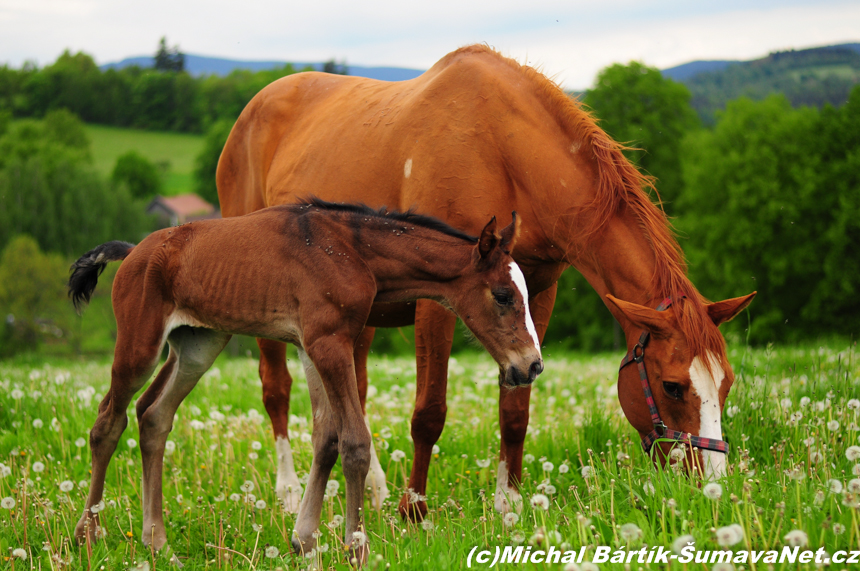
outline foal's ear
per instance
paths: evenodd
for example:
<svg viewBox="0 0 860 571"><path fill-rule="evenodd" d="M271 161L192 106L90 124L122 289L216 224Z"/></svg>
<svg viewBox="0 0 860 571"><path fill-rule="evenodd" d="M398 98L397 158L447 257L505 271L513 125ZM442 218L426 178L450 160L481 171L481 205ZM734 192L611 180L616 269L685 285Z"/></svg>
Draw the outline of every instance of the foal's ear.
<svg viewBox="0 0 860 571"><path fill-rule="evenodd" d="M521 222L517 215L516 211L512 211L512 223L500 231L501 240L499 244L503 251L510 255L514 248L518 237Z"/></svg>
<svg viewBox="0 0 860 571"><path fill-rule="evenodd" d="M486 258L489 253L499 244L500 238L496 231L496 219L494 215L492 218L482 231L477 246L479 255L481 259Z"/></svg>
<svg viewBox="0 0 860 571"><path fill-rule="evenodd" d="M657 310L633 303L624 301L607 294L606 297L614 307L618 309L627 319L637 326L650 332L654 335L666 337L670 334L672 328L671 323L671 313Z"/></svg>
<svg viewBox="0 0 860 571"><path fill-rule="evenodd" d="M749 305L757 292L753 292L746 296L739 297L712 303L707 306L708 313L715 325L719 326L722 323L730 321L735 317Z"/></svg>

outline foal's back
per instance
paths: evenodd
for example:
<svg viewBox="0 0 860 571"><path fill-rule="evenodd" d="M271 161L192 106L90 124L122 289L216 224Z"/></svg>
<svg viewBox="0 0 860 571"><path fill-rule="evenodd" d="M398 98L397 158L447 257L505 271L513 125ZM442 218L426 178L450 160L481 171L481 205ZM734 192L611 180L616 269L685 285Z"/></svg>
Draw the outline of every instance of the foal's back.
<svg viewBox="0 0 860 571"><path fill-rule="evenodd" d="M364 264L345 237L341 217L302 206L291 205L263 210L242 217L194 222L154 232L135 247L118 272L113 293L116 314L139 312L141 304L129 302L130 297L117 295L124 287L142 287L142 296L161 297L169 329L179 325L199 326L235 334L246 334L300 343L302 317L312 312L326 316L326 307L336 310L339 319L350 318L349 312L367 312L374 295L373 280Z"/></svg>

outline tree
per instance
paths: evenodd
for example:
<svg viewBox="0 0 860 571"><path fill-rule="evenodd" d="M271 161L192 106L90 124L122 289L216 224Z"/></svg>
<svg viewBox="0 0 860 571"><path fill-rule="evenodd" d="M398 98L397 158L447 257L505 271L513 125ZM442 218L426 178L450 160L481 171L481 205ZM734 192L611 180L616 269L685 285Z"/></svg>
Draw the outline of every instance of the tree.
<svg viewBox="0 0 860 571"><path fill-rule="evenodd" d="M166 37L162 37L159 43L159 47L154 57L155 62L154 66L156 70L164 72L184 72L185 55L180 52L178 45L171 48L167 48L167 42Z"/></svg>
<svg viewBox="0 0 860 571"><path fill-rule="evenodd" d="M583 101L593 109L600 120L601 127L616 140L638 148L624 152L639 168L657 178L657 186L667 212L674 212L674 203L682 192L682 183L679 158L684 135L700 127L698 118L690 103L690 94L685 86L664 77L658 69L646 66L639 62L632 62L627 65L615 64L603 69L598 75L595 87L586 93Z"/></svg>
<svg viewBox="0 0 860 571"><path fill-rule="evenodd" d="M325 73L343 75L348 75L348 67L345 61L339 64L333 59L331 59L323 64L322 71Z"/></svg>
<svg viewBox="0 0 860 571"><path fill-rule="evenodd" d="M136 199L148 199L161 192L162 186L161 176L156 166L136 151L132 150L118 157L110 179L117 185L122 184L126 185L132 197Z"/></svg>
<svg viewBox="0 0 860 571"><path fill-rule="evenodd" d="M223 149L235 121L225 119L217 122L211 126L207 133L203 149L196 159L194 175L195 185L195 192L205 200L213 204L218 204L218 197L216 181L216 170Z"/></svg>

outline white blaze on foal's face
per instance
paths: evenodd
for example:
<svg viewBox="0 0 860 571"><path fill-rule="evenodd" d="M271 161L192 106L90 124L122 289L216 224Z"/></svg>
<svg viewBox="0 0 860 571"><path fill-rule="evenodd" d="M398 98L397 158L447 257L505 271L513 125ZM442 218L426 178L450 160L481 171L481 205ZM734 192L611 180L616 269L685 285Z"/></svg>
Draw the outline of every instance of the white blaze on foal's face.
<svg viewBox="0 0 860 571"><path fill-rule="evenodd" d="M710 361L714 377L709 372L702 359L698 356L693 359L689 371L692 387L701 401L700 412L700 425L699 436L722 441L721 422L721 410L719 396L720 389L725 378L725 373L714 355L708 352L707 357ZM724 476L726 472L726 461L725 454L716 451L702 450L701 452L704 464L703 468L705 478L711 480Z"/></svg>
<svg viewBox="0 0 860 571"><path fill-rule="evenodd" d="M540 356L540 346L537 333L529 310L528 299L528 292L524 275L516 262L511 262L509 265L511 278L523 298L526 327L534 343L536 349Z"/></svg>

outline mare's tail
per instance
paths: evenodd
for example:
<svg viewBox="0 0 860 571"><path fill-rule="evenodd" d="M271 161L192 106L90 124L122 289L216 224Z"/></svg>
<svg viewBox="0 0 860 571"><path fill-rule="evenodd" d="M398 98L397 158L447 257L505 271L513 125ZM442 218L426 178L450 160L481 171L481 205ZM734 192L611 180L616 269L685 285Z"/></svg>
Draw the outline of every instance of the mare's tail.
<svg viewBox="0 0 860 571"><path fill-rule="evenodd" d="M135 246L129 243L120 241L112 241L94 248L79 258L70 268L71 273L68 284L69 294L77 311L81 311L82 306L88 303L95 288L100 274L105 268L108 262L124 260Z"/></svg>

